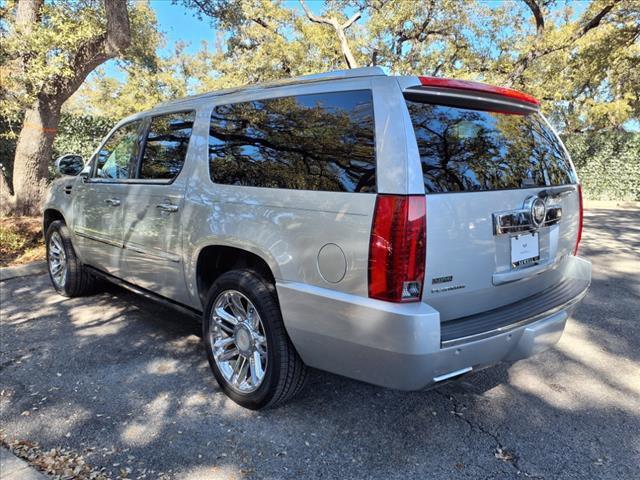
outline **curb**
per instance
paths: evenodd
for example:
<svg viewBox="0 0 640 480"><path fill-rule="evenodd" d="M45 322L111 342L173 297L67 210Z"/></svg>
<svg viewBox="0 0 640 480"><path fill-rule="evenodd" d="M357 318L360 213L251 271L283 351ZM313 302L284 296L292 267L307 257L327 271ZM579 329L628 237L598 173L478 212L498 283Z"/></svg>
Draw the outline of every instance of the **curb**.
<svg viewBox="0 0 640 480"><path fill-rule="evenodd" d="M10 279L34 275L38 275L47 272L47 265L45 261L38 261L27 264L13 267L6 267L0 268L0 281L5 281Z"/></svg>
<svg viewBox="0 0 640 480"><path fill-rule="evenodd" d="M0 480L46 480L47 477L32 467L28 465L28 463L16 456L7 449L3 447L0 447Z"/></svg>

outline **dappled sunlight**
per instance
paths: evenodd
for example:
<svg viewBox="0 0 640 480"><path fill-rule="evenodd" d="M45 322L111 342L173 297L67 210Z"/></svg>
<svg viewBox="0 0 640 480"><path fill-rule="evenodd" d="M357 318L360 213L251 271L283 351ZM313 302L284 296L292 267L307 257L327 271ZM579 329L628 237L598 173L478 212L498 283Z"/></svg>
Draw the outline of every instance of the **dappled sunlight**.
<svg viewBox="0 0 640 480"><path fill-rule="evenodd" d="M122 329L126 327L126 321L117 314L112 316L103 317L89 321L84 321L81 314L74 318L74 314L70 312L71 320L76 328L76 335L83 337L103 337L109 335L116 335Z"/></svg>
<svg viewBox="0 0 640 480"><path fill-rule="evenodd" d="M143 407L143 413L138 416L125 427L121 435L125 444L135 446L147 445L157 440L158 435L162 432L168 420L166 414L170 407L171 403L171 395L165 392L154 399L147 405Z"/></svg>
<svg viewBox="0 0 640 480"><path fill-rule="evenodd" d="M605 351L601 346L588 339L588 328L578 323L571 323L564 334L564 339L556 346L557 350L563 353L569 358L580 364L602 378L606 378L607 382L616 388L623 390L635 397L636 402L640 400L640 366L628 358Z"/></svg>
<svg viewBox="0 0 640 480"><path fill-rule="evenodd" d="M602 346L593 342L588 328L576 322L570 320L561 340L553 349L529 360L518 363L509 369L509 384L515 389L537 397L542 401L558 409L570 411L589 410L595 408L617 408L640 418L640 368L637 363L625 357L603 350ZM545 365L545 357L558 356L562 368L550 371Z"/></svg>
<svg viewBox="0 0 640 480"><path fill-rule="evenodd" d="M607 380L600 378L582 363L565 361L562 370L552 379L536 374L535 369L530 366L510 372L509 380L514 389L536 396L542 401L558 409L570 411L590 410L596 408L607 408L616 407L632 415L638 415L638 398L640 394L640 390L636 390L635 394L630 394L628 390L614 390ZM580 379L580 387L576 389L573 385Z"/></svg>
<svg viewBox="0 0 640 480"><path fill-rule="evenodd" d="M210 402L210 396L202 392L196 392L191 394L186 395L182 402L185 408L198 407L206 405Z"/></svg>
<svg viewBox="0 0 640 480"><path fill-rule="evenodd" d="M170 340L167 345L171 350L183 353L190 351L193 351L194 348L198 348L201 344L201 340L198 336L194 335L189 335L179 338Z"/></svg>
<svg viewBox="0 0 640 480"><path fill-rule="evenodd" d="M584 250L596 267L592 289L573 315L560 342L551 350L512 365L498 365L429 391L403 392L388 390L313 370L306 388L296 398L279 408L258 412L242 409L222 393L210 371L200 336L201 327L191 319L115 287L93 297L69 299L56 295L45 275L2 284L2 348L0 356L0 412L7 437L36 439L50 448L66 445L92 449L86 460L108 468L113 464L132 465L134 479L142 468L159 468L145 478L158 478L160 471L171 471L170 478L255 478L257 471L269 478L302 478L306 471L329 472L328 479L338 476L346 469L378 465L381 478L392 478L410 465L465 465L455 471L468 478L480 478L484 472L495 471L498 478L511 478L520 468L534 476L549 462L563 466L567 458L580 458L580 478L599 478L590 466L615 471L616 465L627 465L640 436L631 426L640 425L640 354L637 345L639 324L629 313L637 303L637 258L627 252L600 246L596 233L608 229L587 224ZM494 455L503 446L517 457L518 469ZM379 319L369 320L361 328L374 328ZM142 457L149 462L142 467L135 463ZM617 478L629 478L622 469ZM425 478L419 473L405 478ZM553 468L545 478L554 478Z"/></svg>
<svg viewBox="0 0 640 480"><path fill-rule="evenodd" d="M170 359L165 358L161 359L156 359L148 363L145 369L147 373L152 374L164 375L169 374L173 374L177 372L179 367L179 362L174 359Z"/></svg>
<svg viewBox="0 0 640 480"><path fill-rule="evenodd" d="M86 305L82 305L74 306L68 309L68 313L74 325L79 327L90 326L95 323L104 321L105 318L116 318L124 313L128 310L128 306L116 305L110 304L112 305L95 305L88 309Z"/></svg>
<svg viewBox="0 0 640 480"><path fill-rule="evenodd" d="M48 405L46 401L41 402L42 398L55 398L56 393L44 390L35 394L29 394L26 400L31 405L38 405L24 410L14 419L3 420L2 429L6 431L20 431L23 438L42 438L52 440L60 440L62 431L82 429L82 425L94 418L94 413L87 407L77 402L59 402ZM10 402L3 402L3 410L10 408Z"/></svg>
<svg viewBox="0 0 640 480"><path fill-rule="evenodd" d="M29 311L28 313L18 311L13 309L6 309L3 315L8 323L12 325L20 325L32 321L39 319L39 318L58 314L60 312L55 308L48 308L44 307Z"/></svg>
<svg viewBox="0 0 640 480"><path fill-rule="evenodd" d="M242 473L238 465L223 465L219 466L215 465L214 466L204 467L198 467L182 472L180 477L184 480L239 480L246 477ZM247 473L253 473L248 471L247 471Z"/></svg>

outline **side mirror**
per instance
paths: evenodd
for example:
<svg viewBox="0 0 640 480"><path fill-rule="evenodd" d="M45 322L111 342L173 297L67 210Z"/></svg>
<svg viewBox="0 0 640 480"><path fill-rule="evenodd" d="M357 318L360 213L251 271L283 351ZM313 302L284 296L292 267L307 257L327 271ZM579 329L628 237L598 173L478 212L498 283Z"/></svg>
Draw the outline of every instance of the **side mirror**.
<svg viewBox="0 0 640 480"><path fill-rule="evenodd" d="M77 176L84 168L84 163L83 159L80 155L72 154L66 154L58 158L55 163L55 171L59 174L69 176Z"/></svg>

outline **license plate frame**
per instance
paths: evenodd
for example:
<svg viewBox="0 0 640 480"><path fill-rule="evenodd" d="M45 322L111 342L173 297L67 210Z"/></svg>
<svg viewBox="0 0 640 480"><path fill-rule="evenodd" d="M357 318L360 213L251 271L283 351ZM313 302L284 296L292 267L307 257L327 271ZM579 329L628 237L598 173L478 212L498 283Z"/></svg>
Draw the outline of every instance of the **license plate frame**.
<svg viewBox="0 0 640 480"><path fill-rule="evenodd" d="M540 244L538 232L529 232L516 235L510 237L510 252L511 266L515 269L534 265L538 263L540 259Z"/></svg>

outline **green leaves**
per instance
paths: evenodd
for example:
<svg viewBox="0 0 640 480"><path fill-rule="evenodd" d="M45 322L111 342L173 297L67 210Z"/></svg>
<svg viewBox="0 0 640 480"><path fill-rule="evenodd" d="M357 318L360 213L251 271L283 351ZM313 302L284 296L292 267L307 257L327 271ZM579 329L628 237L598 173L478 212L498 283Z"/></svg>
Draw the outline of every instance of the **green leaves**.
<svg viewBox="0 0 640 480"><path fill-rule="evenodd" d="M58 133L54 142L52 160L62 155L70 153L79 154L87 161L96 149L103 138L119 120L96 116L63 114L59 126Z"/></svg>
<svg viewBox="0 0 640 480"><path fill-rule="evenodd" d="M60 94L59 87L69 80L71 84L78 75L77 54L85 46L106 36L107 28L106 13L103 0L85 0L81 2L70 0L57 0L53 2L44 2L37 10L38 21L20 22L16 16L17 8L15 4L6 9L7 17L4 21L7 35L3 36L0 71L6 93L0 97L0 113L10 115L23 111L34 103L36 99L50 99L55 101ZM153 10L145 2L135 2L128 9L132 35L131 46L120 60L128 64L138 64L152 68L156 57L155 51L161 39ZM93 51L89 55L96 56L105 52Z"/></svg>
<svg viewBox="0 0 640 480"><path fill-rule="evenodd" d="M640 201L640 133L618 131L583 134L574 134L564 139L566 146L570 153L577 169L582 184L585 197L592 200L624 200Z"/></svg>

